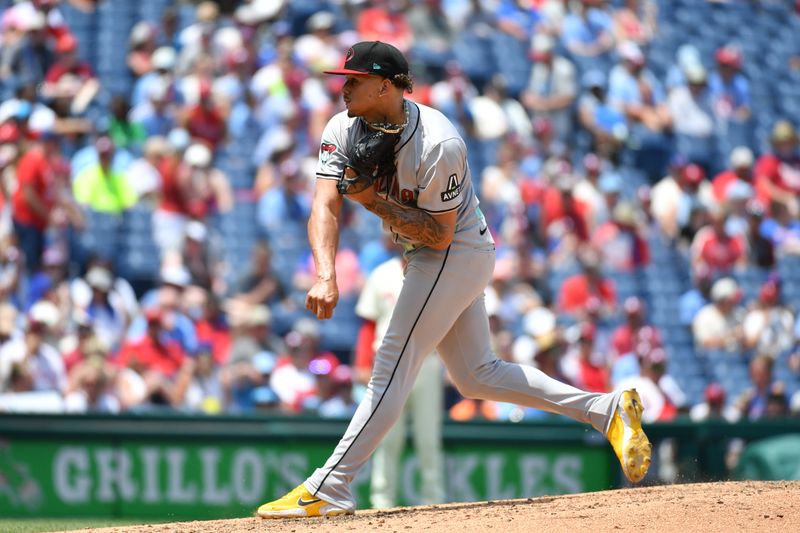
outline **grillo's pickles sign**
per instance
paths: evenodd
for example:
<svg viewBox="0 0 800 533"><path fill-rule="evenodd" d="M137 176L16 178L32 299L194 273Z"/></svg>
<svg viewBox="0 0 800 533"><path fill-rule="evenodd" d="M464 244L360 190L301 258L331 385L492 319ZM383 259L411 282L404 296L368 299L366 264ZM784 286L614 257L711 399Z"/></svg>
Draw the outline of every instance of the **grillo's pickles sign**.
<svg viewBox="0 0 800 533"><path fill-rule="evenodd" d="M0 517L40 517L97 516L179 518L219 518L251 515L259 504L278 497L298 484L316 467L322 464L335 444L335 440L274 441L236 443L229 441L164 439L159 441L114 439L73 441L15 438L0 441ZM498 442L462 444L446 441L446 489L449 501L472 501L582 492L609 488L614 482L608 450L604 447L539 443L534 446ZM419 464L414 454L406 453L401 466L399 496L403 505L419 503ZM369 506L369 474L367 466L357 477L354 488L361 509Z"/></svg>

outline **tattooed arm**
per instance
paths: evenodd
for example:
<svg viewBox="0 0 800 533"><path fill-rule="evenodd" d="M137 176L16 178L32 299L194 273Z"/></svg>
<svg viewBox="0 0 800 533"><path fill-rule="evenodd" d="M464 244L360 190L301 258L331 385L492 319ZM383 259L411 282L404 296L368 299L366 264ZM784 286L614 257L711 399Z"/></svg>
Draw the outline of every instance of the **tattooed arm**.
<svg viewBox="0 0 800 533"><path fill-rule="evenodd" d="M404 207L389 201L376 194L374 188L370 187L360 193L348 195L348 197L360 203L370 211L374 213L391 226L392 230L410 240L438 250L444 250L451 244L455 231L457 214L456 210L441 214L434 215L415 207Z"/></svg>

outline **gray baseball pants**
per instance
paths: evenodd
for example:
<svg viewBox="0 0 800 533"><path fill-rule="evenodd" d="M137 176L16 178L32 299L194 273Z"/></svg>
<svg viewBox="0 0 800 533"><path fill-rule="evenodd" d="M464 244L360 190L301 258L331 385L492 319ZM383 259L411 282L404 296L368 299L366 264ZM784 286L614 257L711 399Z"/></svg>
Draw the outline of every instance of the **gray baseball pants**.
<svg viewBox="0 0 800 533"><path fill-rule="evenodd" d="M305 488L314 495L343 508L355 508L355 500L350 488L351 482L400 415L424 358L436 349L460 393L466 397L506 402L557 413L591 425L604 435L616 408L620 393L588 393L553 379L534 367L501 361L491 350L489 324L484 305L483 293L493 274L495 259L495 248L477 249L455 242L445 251L422 248L409 253L404 283L386 335L376 355L372 376L366 392L341 440L323 467L317 469L305 482Z"/></svg>

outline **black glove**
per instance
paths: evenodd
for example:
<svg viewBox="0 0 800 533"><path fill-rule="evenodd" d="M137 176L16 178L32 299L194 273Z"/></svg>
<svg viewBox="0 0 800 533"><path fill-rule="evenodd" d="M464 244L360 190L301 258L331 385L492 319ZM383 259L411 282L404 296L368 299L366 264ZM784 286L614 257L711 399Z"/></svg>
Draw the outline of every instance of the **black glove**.
<svg viewBox="0 0 800 533"><path fill-rule="evenodd" d="M346 166L351 168L358 174L353 177L341 176L337 184L337 189L340 194L351 194L363 191L373 184L377 179L391 176L395 173L394 148L399 138L398 134L385 133L380 131L370 131L350 147L346 155L348 159Z"/></svg>

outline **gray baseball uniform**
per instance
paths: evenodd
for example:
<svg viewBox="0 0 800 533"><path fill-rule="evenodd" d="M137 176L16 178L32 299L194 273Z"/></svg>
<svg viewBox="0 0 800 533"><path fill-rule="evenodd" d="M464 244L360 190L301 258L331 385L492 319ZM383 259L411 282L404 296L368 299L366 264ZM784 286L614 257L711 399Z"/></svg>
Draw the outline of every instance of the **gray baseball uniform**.
<svg viewBox="0 0 800 533"><path fill-rule="evenodd" d="M435 250L396 236L406 249L405 281L383 342L377 352L372 376L367 391L345 433L328 461L305 481L305 488L314 495L343 508L354 508L355 502L350 487L352 480L400 415L425 356L436 348L457 388L464 396L514 403L558 413L589 424L605 435L621 393L602 394L585 392L555 380L535 368L501 361L492 351L483 293L492 276L495 260L494 244L479 208L466 159L466 147L453 125L438 110L406 101L409 120L396 148L397 173L391 182L378 184L390 201L411 206L436 214L457 210L457 224L453 241L446 250ZM362 119L348 117L343 111L330 120L323 134L317 171L317 179L337 179L344 171L347 147L367 131Z"/></svg>

